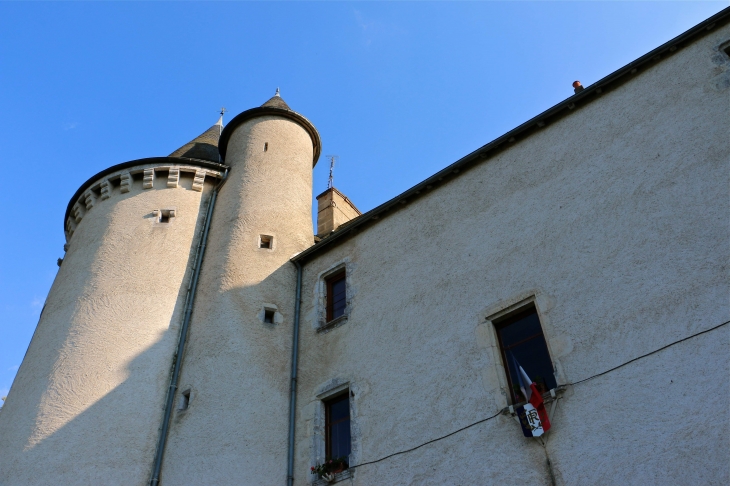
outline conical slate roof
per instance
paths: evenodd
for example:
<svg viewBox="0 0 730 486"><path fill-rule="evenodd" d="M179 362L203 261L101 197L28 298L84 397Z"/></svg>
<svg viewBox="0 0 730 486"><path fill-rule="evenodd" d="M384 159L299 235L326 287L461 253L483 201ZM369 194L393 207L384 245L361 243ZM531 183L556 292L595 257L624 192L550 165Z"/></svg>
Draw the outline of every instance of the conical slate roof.
<svg viewBox="0 0 730 486"><path fill-rule="evenodd" d="M238 126L253 118L264 116L272 116L289 119L298 124L307 131L312 140L313 148L313 164L315 166L321 151L321 141L318 132L311 122L302 115L293 111L281 97L277 87L276 94L262 105L256 108L252 108L240 113L231 120L222 131L219 143L219 152L223 161L225 161L228 142L231 136Z"/></svg>
<svg viewBox="0 0 730 486"><path fill-rule="evenodd" d="M262 105L262 107L271 107L289 110L292 111L285 101L280 96L279 88L276 89L276 94Z"/></svg>
<svg viewBox="0 0 730 486"><path fill-rule="evenodd" d="M171 157L184 157L210 161L215 162L219 162L218 144L223 125L222 116L217 123L196 138L179 148L169 155Z"/></svg>

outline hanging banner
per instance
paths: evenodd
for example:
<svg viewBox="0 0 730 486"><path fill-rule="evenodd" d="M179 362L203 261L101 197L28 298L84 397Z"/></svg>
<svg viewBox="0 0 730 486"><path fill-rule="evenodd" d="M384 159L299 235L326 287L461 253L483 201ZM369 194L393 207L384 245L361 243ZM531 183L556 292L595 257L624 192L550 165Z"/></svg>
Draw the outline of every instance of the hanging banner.
<svg viewBox="0 0 730 486"><path fill-rule="evenodd" d="M538 437L544 434L545 431L537 409L530 403L526 403L525 405L517 407L514 410L517 415L525 437Z"/></svg>

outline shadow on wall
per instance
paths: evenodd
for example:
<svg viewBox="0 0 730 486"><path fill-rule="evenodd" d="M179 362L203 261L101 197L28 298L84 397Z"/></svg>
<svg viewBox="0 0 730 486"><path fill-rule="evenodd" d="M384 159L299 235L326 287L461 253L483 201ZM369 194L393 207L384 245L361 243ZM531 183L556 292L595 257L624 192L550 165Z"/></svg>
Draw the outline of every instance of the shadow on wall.
<svg viewBox="0 0 730 486"><path fill-rule="evenodd" d="M147 484L151 474L174 356L182 321L187 279L178 294L173 315L167 328L159 333L154 343L127 363L124 381L57 429L34 443L6 445L8 468L2 471L4 485L43 483L48 484ZM271 417L279 426L267 425L263 442L269 442L285 456L287 439L291 335L293 318L295 269L287 262L258 284L223 291L215 302L203 301L197 305L191 321L180 386L188 379L206 387L205 399L195 399L197 408L210 400L209 405L226 412L236 411L236 420L221 420L221 415L197 419L213 421L205 425L212 437L218 434L246 438L259 423L256 414L241 414L241 405L251 393L251 387L240 386L252 377L267 390L258 400L271 399L271 410L280 410L279 417ZM177 472L207 470L221 459L221 450L195 450L195 441L186 446L184 454L178 456L176 444L187 432L180 428L181 418L174 409L165 457L185 457L184 464L174 464ZM235 469L250 473L257 460L247 460L242 450L251 445L260 449L260 442L246 440L239 443L228 443L223 454L237 456ZM259 311L253 312L249 302L275 303L285 319L282 324L270 324L259 321ZM281 471L283 481L285 477L285 458L270 454L271 471ZM24 436L29 437L43 419L37 411ZM239 319L226 319L210 309L221 306ZM233 359L238 365L217 373L226 359ZM281 303L282 285L293 297ZM34 404L47 399L46 392L34 397ZM201 361L211 364L211 370L197 366ZM68 376L69 388L74 381L85 377ZM184 368L194 361L192 376ZM221 280L217 271L211 280ZM170 471L163 466L163 476ZM261 359L263 355L277 359Z"/></svg>
<svg viewBox="0 0 730 486"><path fill-rule="evenodd" d="M150 478L174 355L181 323L194 248L186 258L186 274L174 298L160 304L152 292L140 296L135 309L121 308L113 293L101 297L77 298L40 323L26 358L29 362L16 384L29 383L31 388L12 393L3 412L19 418L12 423L3 421L5 440L0 445L0 481L3 485L50 484L146 484ZM66 358L82 351L92 365L80 369L77 359L71 360L71 369L65 370ZM106 340L82 328L92 322L94 327L113 328ZM44 346L58 337L63 346L52 350L53 357L43 357ZM92 315L81 325L72 318L82 307ZM151 313L145 298L168 308ZM73 274L60 275L65 286L74 286ZM79 248L88 253L98 252L98 242L96 248ZM103 274L93 262L92 271ZM37 406L31 411L20 410L30 406ZM145 322L140 323L140 313L144 313ZM93 320L94 314L100 317L98 323ZM57 393L57 389L63 390L63 396ZM143 350L132 356L136 349Z"/></svg>
<svg viewBox="0 0 730 486"><path fill-rule="evenodd" d="M200 284L206 291L198 295L189 333L179 386L181 391L192 386L190 408L184 413L174 409L162 470L161 481L172 484L201 481L211 484L237 484L241 477L252 478L253 471L268 471L265 479L257 478L257 484L283 484L286 480L286 459L288 434L291 350L296 272L294 265L286 261L259 282L226 288L222 283L227 277L218 273L204 271ZM264 323L263 304L273 304L283 319L276 323Z"/></svg>
<svg viewBox="0 0 730 486"><path fill-rule="evenodd" d="M172 349L180 326L176 324L160 334L156 343L130 362L126 369L128 376L126 380L62 426L36 443L20 450L24 444L16 443L13 450L6 450L12 458L8 469L3 472L3 484L143 484L149 480L162 412ZM150 369L156 369L156 373L149 373ZM69 380L81 378L72 376Z"/></svg>

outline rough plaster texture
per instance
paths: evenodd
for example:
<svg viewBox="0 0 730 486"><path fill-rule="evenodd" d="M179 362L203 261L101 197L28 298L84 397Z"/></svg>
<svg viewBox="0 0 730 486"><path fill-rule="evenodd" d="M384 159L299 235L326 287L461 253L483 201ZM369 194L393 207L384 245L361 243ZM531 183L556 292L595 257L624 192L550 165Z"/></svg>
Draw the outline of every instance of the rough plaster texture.
<svg viewBox="0 0 730 486"><path fill-rule="evenodd" d="M125 194L118 187L107 188L108 198L95 200L76 227L26 355L0 415L0 482L4 485L53 484L144 484L149 480L184 300L189 270L212 182L202 192L191 190L193 174L182 174L178 188L166 188L165 177L151 189L143 189L141 180L133 181ZM175 206L177 215L167 224L158 223L152 211Z"/></svg>
<svg viewBox="0 0 730 486"><path fill-rule="evenodd" d="M720 82L730 65L716 47L730 36L726 26L644 72L635 79L439 188L307 263L304 276L295 485L312 479L307 469L323 457L319 393L332 379L353 387L353 464L371 461L420 444L491 415L507 405L504 376L489 317L520 302L535 301L561 384L581 380L729 319L727 263L728 257L729 146L728 88ZM551 484L545 456L551 459L556 484L726 484L730 481L729 442L721 424L729 424L727 387L712 387L728 380L730 327L724 327L638 361L609 374L569 388L559 402L547 447L524 438L516 421L504 415L408 454L355 470L351 484ZM347 264L349 315L346 323L326 333L316 333L323 303L321 274L344 260ZM453 207L471 209L454 215Z"/></svg>
<svg viewBox="0 0 730 486"><path fill-rule="evenodd" d="M292 330L296 273L290 258L313 244L311 215L313 146L309 134L297 123L281 117L265 116L247 120L232 134L227 148L226 163L232 169L218 196L181 374L181 390L189 386L196 392L187 410L174 414L162 472L162 484L247 484L280 485L286 481L286 470ZM273 325L262 322L263 306L276 307L278 315ZM258 244L260 234L274 236L273 249L259 249Z"/></svg>

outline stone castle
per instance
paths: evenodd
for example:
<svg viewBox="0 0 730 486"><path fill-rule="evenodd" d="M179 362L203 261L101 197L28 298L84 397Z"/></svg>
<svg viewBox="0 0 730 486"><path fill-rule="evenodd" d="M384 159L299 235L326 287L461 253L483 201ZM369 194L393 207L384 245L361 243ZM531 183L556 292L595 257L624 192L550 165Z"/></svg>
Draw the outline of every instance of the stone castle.
<svg viewBox="0 0 730 486"><path fill-rule="evenodd" d="M730 424L727 380L730 370L729 237L730 170L730 9L725 10L658 48L563 101L365 214L334 187L319 195L316 235L312 227L312 169L320 155L320 136L313 124L278 96L215 126L168 156L126 161L92 176L72 196L65 215L66 251L31 343L0 415L0 485L100 484L105 485L280 485L284 484L441 485L730 484L726 426ZM551 424L524 429L527 398L541 395ZM520 366L536 385L532 396L521 379Z"/></svg>

